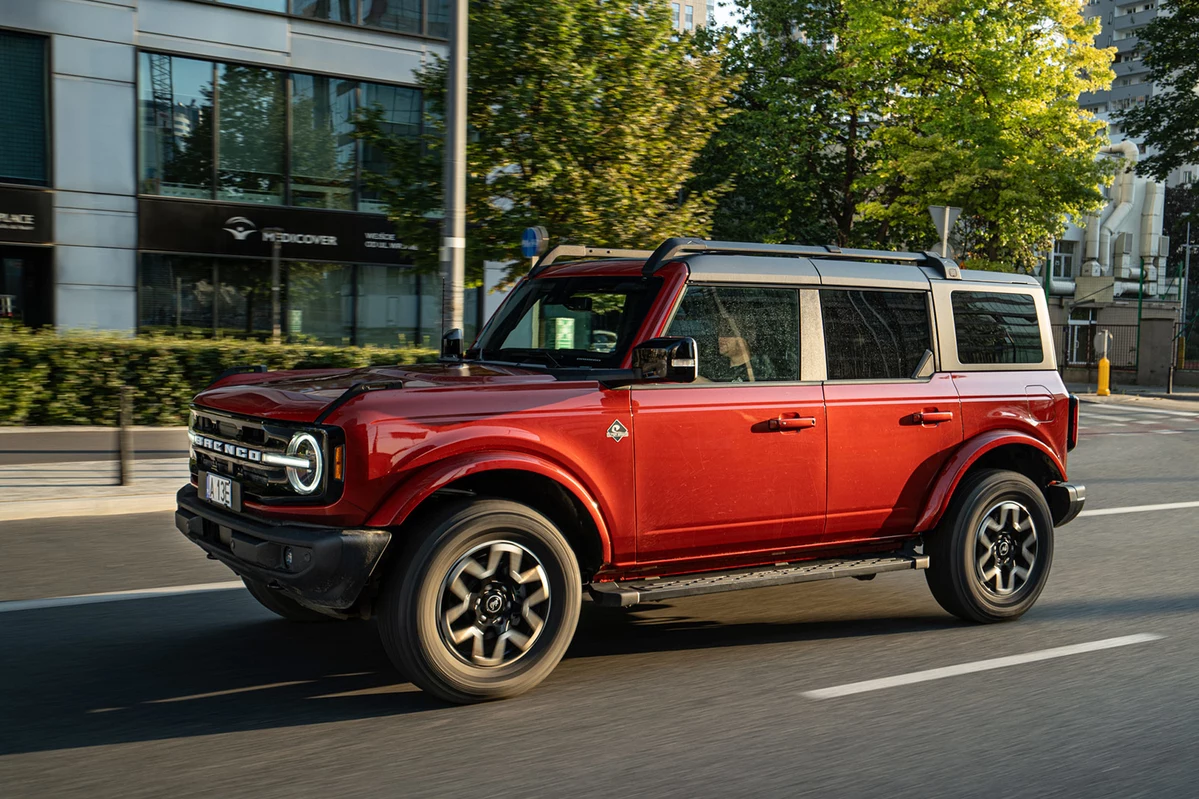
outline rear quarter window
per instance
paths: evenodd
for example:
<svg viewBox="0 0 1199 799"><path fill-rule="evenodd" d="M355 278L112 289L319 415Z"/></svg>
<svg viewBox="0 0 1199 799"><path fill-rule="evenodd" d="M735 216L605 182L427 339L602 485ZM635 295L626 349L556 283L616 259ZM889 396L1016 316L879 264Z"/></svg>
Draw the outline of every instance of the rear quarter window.
<svg viewBox="0 0 1199 799"><path fill-rule="evenodd" d="M959 362L965 364L1041 363L1045 359L1035 300L1028 294L973 291L952 291L951 300Z"/></svg>

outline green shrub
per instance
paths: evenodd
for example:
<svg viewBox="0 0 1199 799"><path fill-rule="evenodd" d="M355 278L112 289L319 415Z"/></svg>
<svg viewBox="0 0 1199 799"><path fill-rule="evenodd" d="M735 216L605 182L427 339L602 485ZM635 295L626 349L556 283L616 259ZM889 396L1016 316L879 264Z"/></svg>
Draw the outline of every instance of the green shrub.
<svg viewBox="0 0 1199 799"><path fill-rule="evenodd" d="M0 328L0 425L117 425L120 386L133 386L134 422L141 425L176 425L186 423L187 409L192 398L222 372L232 366L264 364L269 370L385 365L434 362L438 353L429 349L398 350L373 347L334 347L304 344L275 345L251 340L171 337L157 334L133 338L103 333L57 333L52 330L36 331L4 323Z"/></svg>

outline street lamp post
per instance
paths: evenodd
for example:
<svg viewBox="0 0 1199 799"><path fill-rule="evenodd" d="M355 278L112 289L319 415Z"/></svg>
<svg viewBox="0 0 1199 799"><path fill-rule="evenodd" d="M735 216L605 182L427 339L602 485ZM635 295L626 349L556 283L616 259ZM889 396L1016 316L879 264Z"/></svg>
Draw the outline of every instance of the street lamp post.
<svg viewBox="0 0 1199 799"><path fill-rule="evenodd" d="M440 255L443 279L442 333L463 328L464 304L465 248L466 138L467 115L466 111L468 22L468 0L453 0L446 110L445 187L445 208L442 243Z"/></svg>
<svg viewBox="0 0 1199 799"><path fill-rule="evenodd" d="M262 229L263 236L270 234L271 246L271 304L272 344L281 344L281 277L280 262L281 246L280 235L284 232L282 228L272 227Z"/></svg>

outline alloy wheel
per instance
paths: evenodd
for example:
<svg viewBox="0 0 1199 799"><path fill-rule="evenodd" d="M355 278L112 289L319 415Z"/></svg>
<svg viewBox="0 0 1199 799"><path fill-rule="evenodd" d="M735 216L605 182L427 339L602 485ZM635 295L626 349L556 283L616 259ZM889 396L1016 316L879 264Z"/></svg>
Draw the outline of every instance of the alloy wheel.
<svg viewBox="0 0 1199 799"><path fill-rule="evenodd" d="M513 663L528 652L542 632L550 607L550 587L546 572L538 558L527 548L510 540L488 542L475 547L460 558L449 571L442 583L438 613L438 626L443 642L456 657L469 664L482 667L498 667Z"/></svg>
<svg viewBox="0 0 1199 799"><path fill-rule="evenodd" d="M975 574L983 589L993 595L1006 598L1013 596L1026 585L1037 561L1038 543L1036 526L1028 509L1017 501L1006 500L991 507L983 517L975 532L974 553Z"/></svg>

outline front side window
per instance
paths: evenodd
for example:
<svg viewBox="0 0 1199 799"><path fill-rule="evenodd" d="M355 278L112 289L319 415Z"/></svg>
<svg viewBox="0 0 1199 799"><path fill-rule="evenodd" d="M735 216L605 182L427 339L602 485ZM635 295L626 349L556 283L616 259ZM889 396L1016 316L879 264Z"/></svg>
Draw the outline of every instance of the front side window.
<svg viewBox="0 0 1199 799"><path fill-rule="evenodd" d="M959 362L963 364L1040 363L1045 359L1035 301L1031 295L993 292L965 291L952 291L951 300Z"/></svg>
<svg viewBox="0 0 1199 799"><path fill-rule="evenodd" d="M690 285L687 289L666 335L693 338L697 341L700 381L723 382L797 381L799 377L799 306L798 291L793 289L721 287Z"/></svg>
<svg viewBox="0 0 1199 799"><path fill-rule="evenodd" d="M491 322L475 347L466 355L487 360L543 365L551 367L618 367L660 289L661 278L609 277L542 278L524 282L505 303L502 315Z"/></svg>
<svg viewBox="0 0 1199 799"><path fill-rule="evenodd" d="M48 181L47 136L47 83L46 40L42 37L0 30L0 71L3 75L3 88L0 92L0 182L45 185Z"/></svg>
<svg viewBox="0 0 1199 799"><path fill-rule="evenodd" d="M910 292L866 290L821 289L820 296L827 357L828 380L870 380L911 378L916 371L926 350L931 350L931 335L926 292Z"/></svg>

